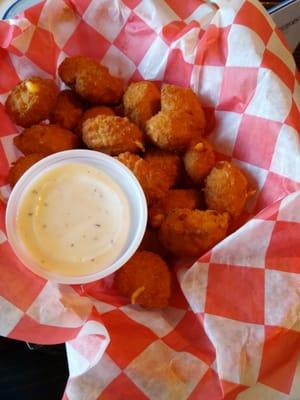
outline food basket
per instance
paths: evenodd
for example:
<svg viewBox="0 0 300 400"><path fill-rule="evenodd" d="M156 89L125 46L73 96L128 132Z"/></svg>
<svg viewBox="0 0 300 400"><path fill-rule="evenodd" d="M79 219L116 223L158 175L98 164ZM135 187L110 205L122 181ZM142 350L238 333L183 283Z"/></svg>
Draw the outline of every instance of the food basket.
<svg viewBox="0 0 300 400"><path fill-rule="evenodd" d="M112 1L46 0L23 12L14 19L0 22L0 272L0 335L14 339L43 344L66 343L70 375L64 396L64 400L99 399L210 399L214 400L299 399L300 368L299 363L300 211L300 147L299 143L300 117L300 82L295 63L282 35L264 9L256 0L176 1L116 0ZM6 180L9 166L19 155L11 141L19 131L4 111L3 103L12 87L21 80L33 74L57 79L57 66L67 55L87 55L100 61L125 82L146 79L191 87L199 96L204 106L208 124L207 134L214 145L219 159L230 160L243 170L256 190L233 233L197 261L176 259L173 266L174 286L170 307L162 310L148 310L129 304L112 287L113 276L90 284L77 286L59 285L44 280L31 273L17 260L8 244L4 228L5 202L10 192Z"/></svg>

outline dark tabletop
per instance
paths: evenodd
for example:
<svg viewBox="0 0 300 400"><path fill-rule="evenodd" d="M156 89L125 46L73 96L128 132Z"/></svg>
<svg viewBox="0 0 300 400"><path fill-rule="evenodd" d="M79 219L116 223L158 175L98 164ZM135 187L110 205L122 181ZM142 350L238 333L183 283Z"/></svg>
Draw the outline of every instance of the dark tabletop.
<svg viewBox="0 0 300 400"><path fill-rule="evenodd" d="M25 343L0 337L0 400L61 400L64 391L68 375L68 371L64 345L48 346L37 347L32 351Z"/></svg>

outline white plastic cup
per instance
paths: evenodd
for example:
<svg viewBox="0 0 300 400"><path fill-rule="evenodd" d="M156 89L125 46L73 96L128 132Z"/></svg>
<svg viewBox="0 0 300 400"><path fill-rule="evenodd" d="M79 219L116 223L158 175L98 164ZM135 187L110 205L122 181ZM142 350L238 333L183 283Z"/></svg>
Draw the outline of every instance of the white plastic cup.
<svg viewBox="0 0 300 400"><path fill-rule="evenodd" d="M111 157L99 152L88 150L69 150L51 155L39 161L26 171L16 184L11 193L8 201L6 213L6 229L9 243L16 255L29 270L38 275L49 280L59 283L70 284L81 284L91 282L103 278L112 273L124 265L137 249L141 242L146 228L147 220L147 205L143 190L135 177L130 170L117 160ZM35 261L20 238L17 228L17 215L19 207L24 195L35 180L42 176L45 172L55 167L70 163L82 163L90 165L97 168L116 182L122 190L128 201L130 212L130 226L127 240L122 252L116 255L116 259L110 265L98 271L91 274L71 276L64 276L45 269Z"/></svg>

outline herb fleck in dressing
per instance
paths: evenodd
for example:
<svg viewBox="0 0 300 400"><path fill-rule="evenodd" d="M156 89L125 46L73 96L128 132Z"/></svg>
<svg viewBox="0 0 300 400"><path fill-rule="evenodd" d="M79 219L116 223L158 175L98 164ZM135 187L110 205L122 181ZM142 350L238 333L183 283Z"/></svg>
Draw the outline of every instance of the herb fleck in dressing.
<svg viewBox="0 0 300 400"><path fill-rule="evenodd" d="M72 276L87 274L103 269L111 264L126 245L129 229L129 205L121 188L108 176L104 174L98 169L84 164L74 163L59 166L46 172L35 181L27 191L21 201L17 217L17 228L25 246L34 259L46 269L61 274Z"/></svg>

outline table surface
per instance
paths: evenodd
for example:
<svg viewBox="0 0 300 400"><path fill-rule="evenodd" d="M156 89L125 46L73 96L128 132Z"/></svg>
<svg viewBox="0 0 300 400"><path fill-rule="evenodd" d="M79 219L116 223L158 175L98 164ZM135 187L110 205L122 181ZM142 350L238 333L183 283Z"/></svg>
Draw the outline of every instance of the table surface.
<svg viewBox="0 0 300 400"><path fill-rule="evenodd" d="M64 345L48 346L37 347L36 350L30 350L25 343L18 341L0 337L0 399L7 400L61 400L68 377L68 369Z"/></svg>

